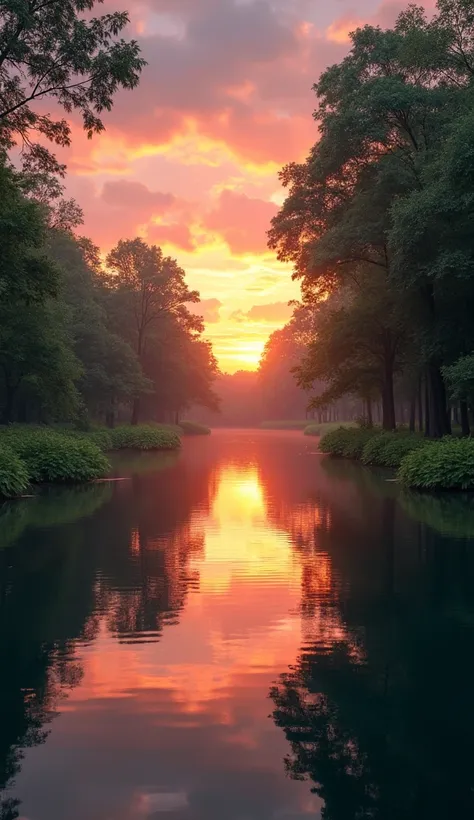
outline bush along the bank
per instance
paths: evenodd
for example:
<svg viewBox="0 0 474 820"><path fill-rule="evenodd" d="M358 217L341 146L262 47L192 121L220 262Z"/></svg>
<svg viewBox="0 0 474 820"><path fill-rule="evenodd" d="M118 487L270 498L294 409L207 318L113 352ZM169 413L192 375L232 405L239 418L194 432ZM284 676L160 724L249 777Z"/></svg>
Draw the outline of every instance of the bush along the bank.
<svg viewBox="0 0 474 820"><path fill-rule="evenodd" d="M25 464L33 483L81 483L104 477L109 473L110 465L102 451L92 442L47 429L10 428L2 433L2 448L5 441Z"/></svg>
<svg viewBox="0 0 474 820"><path fill-rule="evenodd" d="M181 442L179 435L171 430L162 429L149 425L139 425L137 426L121 426L111 430L112 444L112 449L130 449L147 451L152 450L170 450L179 449Z"/></svg>
<svg viewBox="0 0 474 820"><path fill-rule="evenodd" d="M98 448L104 452L112 451L113 447L113 437L110 431L104 428L104 429L91 430L90 432L83 432L72 430L67 433L69 435L79 440L85 440L94 443Z"/></svg>
<svg viewBox="0 0 474 820"><path fill-rule="evenodd" d="M420 490L474 490L474 440L470 438L464 439L446 438L432 443L427 447L413 451L402 460L398 475L401 482L408 488Z"/></svg>
<svg viewBox="0 0 474 820"><path fill-rule="evenodd" d="M392 468L398 468L406 455L413 451L429 446L426 440L421 436L416 434L400 431L398 432L384 432L371 438L365 445L362 453L361 460L363 464L375 466L380 466Z"/></svg>
<svg viewBox="0 0 474 820"><path fill-rule="evenodd" d="M322 437L319 444L320 451L334 456L338 456L357 460L361 458L364 447L373 437L380 434L380 430L376 428L350 428L340 427L329 432Z"/></svg>
<svg viewBox="0 0 474 820"><path fill-rule="evenodd" d="M0 498L14 498L19 497L27 491L30 483L30 477L26 464L17 454L14 450L7 446L0 445Z"/></svg>
<svg viewBox="0 0 474 820"><path fill-rule="evenodd" d="M348 429L355 428L357 427L356 422L328 422L316 423L316 422L307 425L303 431L305 436L322 436L328 433L341 428Z"/></svg>
<svg viewBox="0 0 474 820"><path fill-rule="evenodd" d="M198 435L211 435L211 430L207 427L198 423L190 421L181 421L179 424L179 428L182 430L183 434L187 436Z"/></svg>

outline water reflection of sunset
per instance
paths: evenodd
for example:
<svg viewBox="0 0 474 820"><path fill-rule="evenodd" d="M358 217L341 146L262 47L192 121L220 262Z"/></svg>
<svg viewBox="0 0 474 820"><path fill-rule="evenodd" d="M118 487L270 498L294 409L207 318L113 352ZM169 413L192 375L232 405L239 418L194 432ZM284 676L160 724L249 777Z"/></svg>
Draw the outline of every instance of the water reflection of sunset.
<svg viewBox="0 0 474 820"><path fill-rule="evenodd" d="M264 451L252 455L237 440L203 471L195 475L192 443L168 474L149 475L132 485L133 504L140 502L142 513L127 524L127 550L117 562L98 573L95 586L96 604L85 630L91 639L77 647L75 655L85 671L81 684L71 691L47 744L51 771L77 766L90 786L86 794L74 795L78 805L69 820L114 818L140 820L147 806L176 806L176 810L156 809L177 820L215 820L222 817L222 803L217 800L215 810L195 808L199 793L218 794L217 777L227 783L226 805L237 804L230 820L251 817L268 820L285 815L295 820L318 815L319 800L300 784L284 779L283 762L287 749L285 738L269 718L269 689L281 673L296 661L312 621L325 641L339 640L344 628L327 602L336 594L330 558L319 546L319 536L332 527L328 510L300 492L297 502L290 498L296 487L281 468L277 486ZM116 800L102 816L90 809L104 785L104 762L111 754L120 777L113 784ZM174 481L182 496L198 488L199 496L187 515L171 529L172 515L167 493ZM124 534L119 515L126 514L128 501L122 486L110 554L113 558ZM162 504L167 528L157 527ZM253 809L254 801L263 802L259 811ZM50 820L61 820L53 811Z"/></svg>

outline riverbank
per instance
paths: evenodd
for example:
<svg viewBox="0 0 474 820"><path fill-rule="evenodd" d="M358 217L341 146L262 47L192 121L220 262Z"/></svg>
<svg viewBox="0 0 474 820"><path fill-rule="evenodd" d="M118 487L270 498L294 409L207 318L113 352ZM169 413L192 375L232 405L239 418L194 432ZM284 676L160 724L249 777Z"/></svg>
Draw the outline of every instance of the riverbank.
<svg viewBox="0 0 474 820"><path fill-rule="evenodd" d="M419 434L411 433L401 430L394 432L383 432L379 429L338 427L322 436L319 445L320 451L331 456L345 458L358 461L367 466L377 466L386 467L396 470L397 480L408 489L433 491L450 490L474 490L474 439L447 437L440 440L428 440Z"/></svg>
<svg viewBox="0 0 474 820"><path fill-rule="evenodd" d="M107 454L121 450L144 452L178 450L181 445L181 435L198 435L210 433L207 428L186 422L186 428L151 425L120 426L111 430L101 428L86 432L70 429L14 425L0 429L0 497L5 499L18 497L27 493L32 485L51 484L82 484L107 477L110 473L111 467Z"/></svg>

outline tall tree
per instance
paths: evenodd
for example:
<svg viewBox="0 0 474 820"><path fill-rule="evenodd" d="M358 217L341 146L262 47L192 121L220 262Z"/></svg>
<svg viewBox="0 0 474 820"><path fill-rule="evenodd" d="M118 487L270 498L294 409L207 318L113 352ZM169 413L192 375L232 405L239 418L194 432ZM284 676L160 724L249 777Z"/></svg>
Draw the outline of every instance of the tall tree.
<svg viewBox="0 0 474 820"><path fill-rule="evenodd" d="M170 320L192 336L203 330L202 320L188 310L187 304L199 302L199 293L189 290L185 278L185 272L173 258L164 256L160 247L147 245L141 238L133 240L120 241L107 257L107 266L110 271L110 308L115 315L117 330L131 343L143 368L156 334L165 329ZM136 397L133 404L132 423L137 425L140 415L140 398Z"/></svg>

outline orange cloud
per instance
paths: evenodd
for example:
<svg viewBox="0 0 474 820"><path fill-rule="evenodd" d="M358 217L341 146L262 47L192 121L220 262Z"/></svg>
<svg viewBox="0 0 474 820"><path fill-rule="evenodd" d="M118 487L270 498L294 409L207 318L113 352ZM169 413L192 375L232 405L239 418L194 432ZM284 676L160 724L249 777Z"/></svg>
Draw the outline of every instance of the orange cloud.
<svg viewBox="0 0 474 820"><path fill-rule="evenodd" d="M255 305L250 308L250 310L243 314L243 319L257 322L280 323L286 322L291 316L293 312L293 308L286 302L275 302L275 303L260 305Z"/></svg>
<svg viewBox="0 0 474 820"><path fill-rule="evenodd" d="M356 30L361 25L361 21L348 16L344 16L333 22L326 30L326 36L329 41L339 44L350 44L350 33Z"/></svg>

